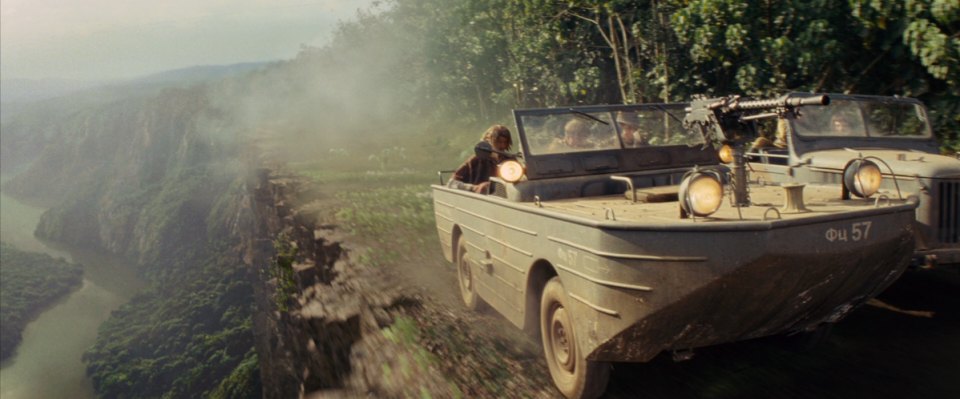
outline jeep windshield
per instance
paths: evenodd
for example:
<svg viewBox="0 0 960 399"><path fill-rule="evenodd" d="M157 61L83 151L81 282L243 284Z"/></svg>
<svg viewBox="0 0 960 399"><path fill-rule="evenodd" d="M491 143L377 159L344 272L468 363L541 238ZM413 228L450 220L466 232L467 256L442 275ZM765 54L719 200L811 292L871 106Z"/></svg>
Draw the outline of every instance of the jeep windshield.
<svg viewBox="0 0 960 399"><path fill-rule="evenodd" d="M805 107L792 124L797 135L809 137L839 137L852 138L861 137L884 138L931 138L931 131L926 111L922 104L914 99L883 97L831 95L831 105L823 107Z"/></svg>
<svg viewBox="0 0 960 399"><path fill-rule="evenodd" d="M521 111L518 115L518 121L522 128L529 154L534 155L542 155L637 148L703 144L703 140L700 134L686 131L681 124L684 113L684 107L678 104L660 105L563 108Z"/></svg>

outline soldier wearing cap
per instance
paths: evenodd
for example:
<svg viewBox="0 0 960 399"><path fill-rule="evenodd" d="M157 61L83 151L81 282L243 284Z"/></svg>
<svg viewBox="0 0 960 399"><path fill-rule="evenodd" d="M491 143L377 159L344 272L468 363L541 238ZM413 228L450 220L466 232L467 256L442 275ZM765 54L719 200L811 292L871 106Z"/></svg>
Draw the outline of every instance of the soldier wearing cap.
<svg viewBox="0 0 960 399"><path fill-rule="evenodd" d="M629 148L637 147L647 145L646 138L638 131L639 127L639 119L637 114L633 112L627 112L621 111L617 113L617 122L621 130L621 136L624 147Z"/></svg>

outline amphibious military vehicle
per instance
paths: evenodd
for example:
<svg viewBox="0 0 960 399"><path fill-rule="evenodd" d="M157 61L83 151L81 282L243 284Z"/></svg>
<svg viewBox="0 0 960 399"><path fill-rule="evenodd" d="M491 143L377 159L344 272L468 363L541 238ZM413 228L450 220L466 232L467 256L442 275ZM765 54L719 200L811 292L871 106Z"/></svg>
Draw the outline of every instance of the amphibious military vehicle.
<svg viewBox="0 0 960 399"><path fill-rule="evenodd" d="M468 308L490 306L517 326L542 339L546 361L555 385L568 398L594 397L604 392L612 362L644 362L667 350L688 353L688 349L782 333L807 331L838 321L893 282L906 269L912 250L915 197L845 198L840 187L809 185L768 186L746 183L720 164L717 151L704 137L722 111L715 107L685 123L685 104L651 104L629 106L592 106L514 111L520 151L516 158L503 161L488 195L446 187L442 172L439 184L432 186L437 229L445 257L457 266L461 294Z"/></svg>

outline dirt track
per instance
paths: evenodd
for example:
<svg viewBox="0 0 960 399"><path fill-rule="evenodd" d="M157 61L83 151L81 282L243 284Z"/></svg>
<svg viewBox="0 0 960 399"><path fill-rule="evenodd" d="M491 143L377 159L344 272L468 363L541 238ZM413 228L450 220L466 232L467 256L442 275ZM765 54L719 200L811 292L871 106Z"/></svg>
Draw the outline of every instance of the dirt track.
<svg viewBox="0 0 960 399"><path fill-rule="evenodd" d="M933 398L960 398L960 274L955 270L933 271L909 271L873 303L858 310L835 326L827 340L810 350L801 350L780 338L770 338L698 349L690 361L674 362L669 354L662 354L647 364L616 364L606 398ZM493 341L516 340L519 334L503 333L513 327L495 314L480 315L466 314L462 317ZM546 365L528 350L506 351L503 355L537 370L529 370L522 386L536 386L546 378ZM431 288L434 298L464 313L452 291L456 286L454 272L449 268L443 274L450 280L447 286ZM560 394L553 389L526 391L522 389L508 391L511 397L540 397ZM536 344L530 342L522 346L538 352ZM431 280L435 282L440 276L433 274Z"/></svg>
<svg viewBox="0 0 960 399"><path fill-rule="evenodd" d="M878 298L882 303L861 308L835 326L827 341L809 351L797 352L786 348L782 339L764 339L698 350L695 357L688 362L675 363L663 355L648 364L627 364L616 367L607 398L633 398L641 395L648 398L948 398L960 398L960 304L960 272L942 270L938 271L910 271Z"/></svg>

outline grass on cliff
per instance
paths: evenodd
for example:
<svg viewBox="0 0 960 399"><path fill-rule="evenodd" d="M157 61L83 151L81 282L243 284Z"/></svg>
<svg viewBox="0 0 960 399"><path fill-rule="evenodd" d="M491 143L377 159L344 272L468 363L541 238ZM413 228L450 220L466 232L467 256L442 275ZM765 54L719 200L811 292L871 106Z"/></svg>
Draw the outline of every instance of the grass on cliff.
<svg viewBox="0 0 960 399"><path fill-rule="evenodd" d="M456 168L462 160L455 160L459 153L427 159L425 153L415 156L402 147L390 146L383 149L370 149L366 155L355 156L354 152L343 150L333 151L313 161L290 164L291 168L317 185L320 195L305 200L320 202L320 222L335 224L372 249L358 255L361 261L375 265L385 265L419 256L420 253L435 251L439 246L436 234L430 185L439 182L436 170Z"/></svg>
<svg viewBox="0 0 960 399"><path fill-rule="evenodd" d="M337 141L331 148L315 151L309 159L289 162L288 167L317 184L320 194L307 200L322 202L321 222L335 224L378 250L365 259L378 265L402 260L411 260L412 255L426 252L439 256L439 246L435 225L430 185L441 182L437 172L441 170L454 170L473 153L473 147L487 126L456 128L446 125L401 126L389 127L377 136L366 137L362 135ZM443 174L443 178L449 178L450 173Z"/></svg>

